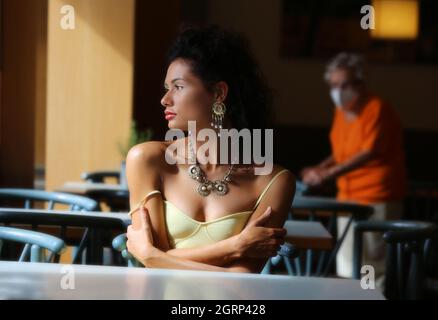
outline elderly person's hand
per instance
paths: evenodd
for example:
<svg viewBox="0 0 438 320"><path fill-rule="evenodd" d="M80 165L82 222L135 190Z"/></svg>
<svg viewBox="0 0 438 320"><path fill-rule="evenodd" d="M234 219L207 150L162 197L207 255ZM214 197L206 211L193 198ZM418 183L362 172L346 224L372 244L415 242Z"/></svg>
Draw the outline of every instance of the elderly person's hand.
<svg viewBox="0 0 438 320"><path fill-rule="evenodd" d="M330 168L324 168L314 167L306 170L304 171L303 169L303 176L302 178L304 183L310 186L319 186L323 184L327 181L333 178L333 170Z"/></svg>
<svg viewBox="0 0 438 320"><path fill-rule="evenodd" d="M139 212L141 219L141 224L139 229L135 229L132 225L128 226L127 231L127 249L138 261L142 262L147 260L156 249L153 244L152 226L149 215L148 211L145 207L141 206Z"/></svg>
<svg viewBox="0 0 438 320"><path fill-rule="evenodd" d="M318 169L320 167L316 166L308 166L310 167L306 167L301 170L299 176L300 174L301 179L305 179L303 178L310 173L310 172Z"/></svg>
<svg viewBox="0 0 438 320"><path fill-rule="evenodd" d="M303 183L304 183L310 186L316 186L321 184L322 182L322 178L320 174L321 169L318 167L308 167L310 168L306 168L301 172L302 178Z"/></svg>

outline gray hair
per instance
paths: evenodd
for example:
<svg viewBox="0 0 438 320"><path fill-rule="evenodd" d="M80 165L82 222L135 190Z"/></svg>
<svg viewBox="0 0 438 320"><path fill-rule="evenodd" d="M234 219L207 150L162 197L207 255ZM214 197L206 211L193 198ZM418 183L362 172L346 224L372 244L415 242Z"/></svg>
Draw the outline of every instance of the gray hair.
<svg viewBox="0 0 438 320"><path fill-rule="evenodd" d="M364 81L363 68L363 59L361 55L350 53L345 52L341 52L333 58L329 62L326 67L324 78L327 82L329 79L329 77L332 72L337 69L347 69L351 71L355 81L359 81L360 82Z"/></svg>

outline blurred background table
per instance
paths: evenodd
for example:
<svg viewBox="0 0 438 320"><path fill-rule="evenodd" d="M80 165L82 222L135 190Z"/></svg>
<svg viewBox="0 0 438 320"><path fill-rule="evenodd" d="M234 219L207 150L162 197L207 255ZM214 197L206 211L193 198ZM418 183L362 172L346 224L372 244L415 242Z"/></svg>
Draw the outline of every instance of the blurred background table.
<svg viewBox="0 0 438 320"><path fill-rule="evenodd" d="M297 249L302 249L329 250L333 248L333 238L331 235L320 222L314 221L302 221L286 220L284 227L287 231L286 242L292 243Z"/></svg>
<svg viewBox="0 0 438 320"><path fill-rule="evenodd" d="M129 192L126 186L119 184L115 184L95 182L71 182L73 181L64 183L64 185L55 191L74 194L85 196L95 200L102 206L102 204L108 207L108 211L115 212L129 211Z"/></svg>

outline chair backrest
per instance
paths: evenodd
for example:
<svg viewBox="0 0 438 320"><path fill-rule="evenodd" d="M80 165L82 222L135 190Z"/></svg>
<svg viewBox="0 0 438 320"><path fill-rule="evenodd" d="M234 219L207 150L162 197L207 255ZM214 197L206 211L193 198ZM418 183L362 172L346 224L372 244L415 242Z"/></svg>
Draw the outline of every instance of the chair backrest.
<svg viewBox="0 0 438 320"><path fill-rule="evenodd" d="M262 271L261 270L261 274L271 274L275 273L275 269L279 269L280 266L284 267L288 275L297 275L297 270L295 270L293 262L298 256L299 252L292 244L288 243L284 243L284 244L280 246L280 250L278 251L276 256L269 258Z"/></svg>
<svg viewBox="0 0 438 320"><path fill-rule="evenodd" d="M307 185L301 181L297 180L296 181L296 189L295 194L301 196L305 195L306 193L309 189L308 185Z"/></svg>
<svg viewBox="0 0 438 320"><path fill-rule="evenodd" d="M119 235L113 239L112 244L113 248L121 253L124 259L126 260L129 267L140 267L142 266L140 262L139 262L128 252L126 244L127 240L127 238L126 233L124 233Z"/></svg>
<svg viewBox="0 0 438 320"><path fill-rule="evenodd" d="M9 227L0 227L0 255L5 241L24 243L24 247L19 258L20 262L26 261L35 262L51 262L53 255L60 255L66 248L64 241L56 237L39 232ZM49 250L52 254L47 256L46 257L44 249Z"/></svg>
<svg viewBox="0 0 438 320"><path fill-rule="evenodd" d="M302 219L310 221L319 221L324 225L334 239L338 239L334 247L331 251L318 251L310 249L301 252L295 262L297 273L296 275L317 276L327 276L333 268L337 252L339 249L353 220L366 220L373 212L373 207L359 204L353 202L339 201L333 198L309 196L296 196L292 204L290 219L295 220ZM346 227L338 237L337 218L341 215L349 215L350 218Z"/></svg>
<svg viewBox="0 0 438 320"><path fill-rule="evenodd" d="M120 183L120 175L121 175L120 171L113 171L105 170L107 171L103 171L83 172L81 175L81 179L87 181L87 182L98 183L104 183L106 178L115 178L117 181L117 183Z"/></svg>
<svg viewBox="0 0 438 320"><path fill-rule="evenodd" d="M360 221L355 225L354 230L353 269L353 277L359 280L362 256L362 235L366 232L382 232L387 248L385 274L385 296L389 299L418 299L422 298L425 274L426 260L433 239L438 238L438 231L437 226L431 223L418 221Z"/></svg>
<svg viewBox="0 0 438 320"><path fill-rule="evenodd" d="M0 200L19 200L24 202L23 209L31 209L35 202L47 202L47 210L53 210L56 204L62 204L69 205L68 211L99 211L99 203L92 199L82 196L58 192L51 192L40 190L13 188L0 188ZM66 238L67 225L62 225L59 236L62 240ZM40 223L34 222L31 223L34 231L36 231ZM86 229L81 242L87 241L88 229ZM74 261L78 261L81 252L77 252ZM0 223L7 223L7 222L0 220ZM14 202L13 206L15 207L18 205ZM59 256L56 256L56 260L59 260ZM43 223L45 221L39 221Z"/></svg>
<svg viewBox="0 0 438 320"><path fill-rule="evenodd" d="M126 229L130 222L130 220L122 215L112 213L92 212L78 212L37 209L5 208L0 208L0 223L9 224L31 225L33 227L40 226L46 228L52 226L61 227L61 232L58 237L65 240L68 244L75 246L79 244L78 249L74 255L72 263L76 263L83 262L82 254L86 248L86 263L102 264L101 249L112 239L110 235L113 231L120 232ZM79 227L80 229L72 229L70 235L66 232L69 227ZM83 230L85 228L80 241L78 232Z"/></svg>
<svg viewBox="0 0 438 320"><path fill-rule="evenodd" d="M55 204L64 204L69 205L69 211L94 211L98 210L99 204L95 200L82 196L58 192L50 192L41 190L10 188L0 188L0 199L18 199L24 201L24 208L28 209L32 208L32 202L37 201L48 202L48 209L53 211Z"/></svg>

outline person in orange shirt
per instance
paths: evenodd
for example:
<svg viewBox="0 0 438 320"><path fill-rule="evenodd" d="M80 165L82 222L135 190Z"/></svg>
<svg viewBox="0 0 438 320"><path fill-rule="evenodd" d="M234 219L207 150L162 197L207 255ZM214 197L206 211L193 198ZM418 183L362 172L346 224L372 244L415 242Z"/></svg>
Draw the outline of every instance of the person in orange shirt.
<svg viewBox="0 0 438 320"><path fill-rule="evenodd" d="M406 177L401 123L394 109L379 97L368 90L363 77L362 58L358 55L346 53L340 53L330 61L326 69L325 78L330 88L330 95L336 107L330 135L332 154L318 165L306 168L301 173L303 182L311 186L318 186L332 179L336 179L338 190L337 199L356 202L373 206L375 211L371 219L381 220L400 219L401 217L406 186ZM374 265L376 278L384 273L384 245L381 235L367 235L364 244L364 264ZM352 277L352 251L353 237L351 228L339 252L337 259L337 272L339 276ZM346 219L338 218L338 230L345 228Z"/></svg>

